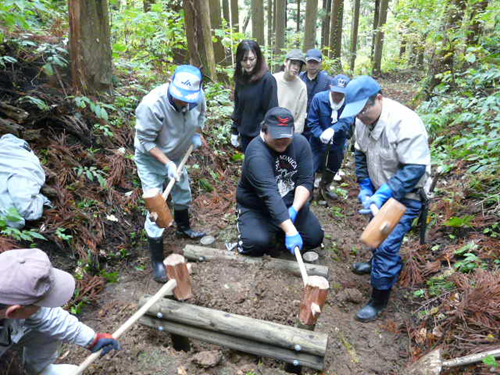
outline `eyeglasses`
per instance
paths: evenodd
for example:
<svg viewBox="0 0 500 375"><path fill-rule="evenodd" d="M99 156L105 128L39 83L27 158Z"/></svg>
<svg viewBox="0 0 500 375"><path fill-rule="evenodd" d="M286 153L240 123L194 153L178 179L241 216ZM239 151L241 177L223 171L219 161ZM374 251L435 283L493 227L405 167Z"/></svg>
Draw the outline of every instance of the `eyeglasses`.
<svg viewBox="0 0 500 375"><path fill-rule="evenodd" d="M365 105L362 110L358 113L358 116L363 116L375 105L375 101L369 100Z"/></svg>

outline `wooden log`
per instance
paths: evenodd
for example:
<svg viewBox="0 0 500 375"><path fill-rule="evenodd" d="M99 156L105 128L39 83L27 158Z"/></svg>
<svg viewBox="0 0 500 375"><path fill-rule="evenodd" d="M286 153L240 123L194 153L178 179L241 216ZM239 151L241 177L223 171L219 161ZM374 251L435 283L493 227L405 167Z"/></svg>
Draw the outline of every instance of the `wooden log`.
<svg viewBox="0 0 500 375"><path fill-rule="evenodd" d="M299 319L302 324L308 326L314 326L322 311L327 297L329 286L327 279L317 276L310 276L304 290L303 298L300 307Z"/></svg>
<svg viewBox="0 0 500 375"><path fill-rule="evenodd" d="M171 254L164 260L164 264L166 268L167 274L168 279L175 279L177 282L177 286L174 290L174 295L177 300L182 301L193 297L192 290L191 279L184 256L177 254Z"/></svg>
<svg viewBox="0 0 500 375"><path fill-rule="evenodd" d="M149 309L146 315L155 316L159 313L166 320L194 327L231 335L236 335L242 338L267 344L291 350L295 350L297 346L301 348L299 351L323 357L325 356L328 341L328 337L325 333L312 332L271 322L259 320L248 317L175 301L163 299ZM148 296L144 296L139 302L140 306L147 301Z"/></svg>
<svg viewBox="0 0 500 375"><path fill-rule="evenodd" d="M213 260L220 259L234 260L241 263L262 265L263 268L268 269L276 269L290 272L296 276L301 276L301 272L297 262L274 258L268 259L258 258L243 256L234 252L212 248L193 245L186 245L184 248L184 255L187 259L195 261ZM308 275L312 275L321 276L327 278L329 269L325 266L314 264L304 264Z"/></svg>
<svg viewBox="0 0 500 375"><path fill-rule="evenodd" d="M12 134L16 136L17 137L21 137L21 134L25 128L22 126L8 119L6 119L0 118L0 136L6 134Z"/></svg>
<svg viewBox="0 0 500 375"><path fill-rule="evenodd" d="M174 221L170 211L165 200L162 196L160 190L155 188L156 189L149 189L144 192L142 197L145 201L146 207L150 213L150 220L154 222L161 228L166 228L172 225L173 221Z"/></svg>
<svg viewBox="0 0 500 375"><path fill-rule="evenodd" d="M288 363L293 363L318 370L324 370L324 357L310 354L295 350L287 349L256 341L255 341L232 335L192 326L149 316L142 316L140 323L158 330L199 340L259 356L272 358L284 361Z"/></svg>
<svg viewBox="0 0 500 375"><path fill-rule="evenodd" d="M10 105L0 101L0 111L2 112L9 117L15 120L19 123L23 123L29 116L29 113L20 108L16 107Z"/></svg>

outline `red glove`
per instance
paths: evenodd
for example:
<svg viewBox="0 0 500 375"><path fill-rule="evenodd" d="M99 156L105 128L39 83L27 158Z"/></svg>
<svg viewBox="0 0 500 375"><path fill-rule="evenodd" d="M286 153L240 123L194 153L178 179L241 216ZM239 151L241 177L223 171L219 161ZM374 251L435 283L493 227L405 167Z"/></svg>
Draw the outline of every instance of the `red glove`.
<svg viewBox="0 0 500 375"><path fill-rule="evenodd" d="M95 338L93 342L87 348L93 353L97 352L102 349L101 356L103 356L113 349L116 350L120 350L121 346L117 340L113 338L112 334L104 333L97 333Z"/></svg>

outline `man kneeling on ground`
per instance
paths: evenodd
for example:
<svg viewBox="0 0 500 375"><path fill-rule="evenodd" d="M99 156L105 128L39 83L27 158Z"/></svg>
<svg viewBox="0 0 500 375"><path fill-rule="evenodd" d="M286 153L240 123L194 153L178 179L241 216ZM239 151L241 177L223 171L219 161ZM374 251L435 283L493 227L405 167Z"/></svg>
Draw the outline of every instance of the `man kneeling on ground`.
<svg viewBox="0 0 500 375"><path fill-rule="evenodd" d="M261 256L276 245L275 240L277 235L285 237L286 248L293 254L297 246L301 251L303 247L310 249L317 247L321 244L324 234L316 216L310 211L308 201L313 189L313 179L312 156L308 141L301 134L294 134L294 118L288 109L276 107L268 111L261 126L261 134L252 141L246 150L241 179L237 189L238 226L239 234L238 251L243 254Z"/></svg>
<svg viewBox="0 0 500 375"><path fill-rule="evenodd" d="M58 350L61 342L69 342L86 348L93 352L103 349L102 356L113 349L120 350L120 344L110 334L102 333L97 333L61 308L72 296L75 288L75 280L70 274L58 269L53 268L47 255L39 249L8 250L0 255L0 357L12 346L16 344L23 347L23 359L25 370L28 375L50 375L73 373L79 367L74 365L52 365L58 356Z"/></svg>

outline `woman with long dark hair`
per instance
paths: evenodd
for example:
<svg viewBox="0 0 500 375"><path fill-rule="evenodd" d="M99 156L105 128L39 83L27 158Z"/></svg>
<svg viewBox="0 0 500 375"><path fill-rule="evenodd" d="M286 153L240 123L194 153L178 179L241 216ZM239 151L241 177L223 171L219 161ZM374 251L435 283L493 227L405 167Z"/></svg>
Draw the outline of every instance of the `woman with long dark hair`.
<svg viewBox="0 0 500 375"><path fill-rule="evenodd" d="M246 148L252 139L259 134L260 129L260 125L267 111L272 108L278 106L277 93L277 84L275 79L269 70L258 43L252 40L242 40L237 48L236 57L236 63L234 75L235 87L234 98L235 104L232 118L233 120L231 142L235 147L239 147L238 136L239 135L243 152L245 152Z"/></svg>

